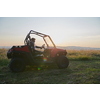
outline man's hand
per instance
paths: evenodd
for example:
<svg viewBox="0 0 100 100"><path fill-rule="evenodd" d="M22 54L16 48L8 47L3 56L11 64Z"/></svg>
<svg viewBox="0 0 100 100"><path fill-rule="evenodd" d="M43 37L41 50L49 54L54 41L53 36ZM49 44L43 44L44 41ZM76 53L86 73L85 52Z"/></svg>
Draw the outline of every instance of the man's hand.
<svg viewBox="0 0 100 100"><path fill-rule="evenodd" d="M45 48L45 44L44 45L43 43L42 48Z"/></svg>

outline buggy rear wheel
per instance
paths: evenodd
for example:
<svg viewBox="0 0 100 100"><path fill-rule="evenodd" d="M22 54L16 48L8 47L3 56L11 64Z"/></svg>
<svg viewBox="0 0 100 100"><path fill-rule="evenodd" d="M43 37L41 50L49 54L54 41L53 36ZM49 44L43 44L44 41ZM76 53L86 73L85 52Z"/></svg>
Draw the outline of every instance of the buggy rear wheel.
<svg viewBox="0 0 100 100"><path fill-rule="evenodd" d="M19 58L13 58L10 63L9 66L10 70L13 72L20 72L24 71L24 70L26 66L26 65L23 59Z"/></svg>
<svg viewBox="0 0 100 100"><path fill-rule="evenodd" d="M69 64L69 61L67 57L65 56L60 56L57 60L57 64L60 69L67 68Z"/></svg>

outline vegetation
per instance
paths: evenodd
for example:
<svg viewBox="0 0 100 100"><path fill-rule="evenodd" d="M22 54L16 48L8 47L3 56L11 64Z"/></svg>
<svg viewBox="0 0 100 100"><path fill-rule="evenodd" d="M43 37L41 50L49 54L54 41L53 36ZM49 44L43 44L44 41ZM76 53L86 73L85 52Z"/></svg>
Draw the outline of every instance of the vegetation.
<svg viewBox="0 0 100 100"><path fill-rule="evenodd" d="M9 62L9 61L6 56L7 49L0 49L0 66L6 66Z"/></svg>
<svg viewBox="0 0 100 100"><path fill-rule="evenodd" d="M70 50L66 51L68 52L68 58L71 60L100 60L100 50Z"/></svg>
<svg viewBox="0 0 100 100"><path fill-rule="evenodd" d="M7 50L5 49L0 49L0 83L3 84L100 84L100 51L98 50L68 50L68 56L70 63L69 67L66 69L57 69L59 68L55 65L45 66L37 66L39 67L31 66L27 66L26 70L24 72L16 73L12 73L7 66L8 65L10 60L8 58L7 60L6 54Z"/></svg>

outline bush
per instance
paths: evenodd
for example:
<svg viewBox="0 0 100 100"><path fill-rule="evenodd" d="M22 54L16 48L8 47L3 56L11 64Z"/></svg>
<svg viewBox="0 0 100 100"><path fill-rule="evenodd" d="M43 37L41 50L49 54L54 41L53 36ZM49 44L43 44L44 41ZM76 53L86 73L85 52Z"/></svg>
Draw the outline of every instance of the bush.
<svg viewBox="0 0 100 100"><path fill-rule="evenodd" d="M77 59L80 60L90 60L92 58L88 56L81 56Z"/></svg>

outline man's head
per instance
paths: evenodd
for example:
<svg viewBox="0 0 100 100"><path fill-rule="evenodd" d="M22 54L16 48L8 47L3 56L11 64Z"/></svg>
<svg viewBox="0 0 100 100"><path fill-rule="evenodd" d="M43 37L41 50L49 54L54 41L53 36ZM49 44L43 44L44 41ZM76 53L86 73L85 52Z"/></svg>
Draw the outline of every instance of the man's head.
<svg viewBox="0 0 100 100"><path fill-rule="evenodd" d="M30 39L35 42L35 38Z"/></svg>

